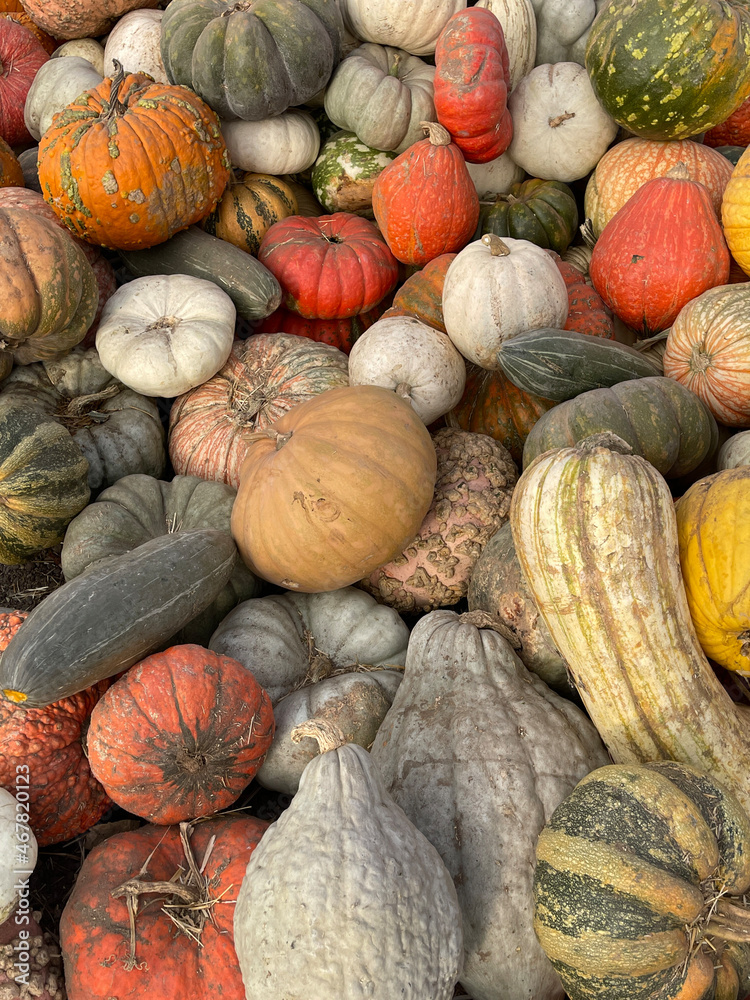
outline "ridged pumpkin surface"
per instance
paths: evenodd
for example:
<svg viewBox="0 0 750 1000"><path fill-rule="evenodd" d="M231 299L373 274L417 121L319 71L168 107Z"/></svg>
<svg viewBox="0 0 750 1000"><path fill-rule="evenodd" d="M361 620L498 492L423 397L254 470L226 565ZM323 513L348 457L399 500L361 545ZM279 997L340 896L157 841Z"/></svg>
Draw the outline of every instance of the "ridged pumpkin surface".
<svg viewBox="0 0 750 1000"><path fill-rule="evenodd" d="M750 987L750 943L725 945L721 926L748 917L740 898L750 885L750 820L733 794L702 772L671 761L641 765L608 765L588 774L557 809L539 837L534 885L536 934L560 975L571 1000L647 1000L695 1000L744 997Z"/></svg>
<svg viewBox="0 0 750 1000"><path fill-rule="evenodd" d="M252 570L265 579L292 590L311 592L333 590L356 582L398 554L414 538L431 503L436 475L436 453L429 433L411 406L393 392L376 386L356 386L329 390L298 406L275 422L266 432L257 432L250 439L232 515L232 531L243 559Z"/></svg>
<svg viewBox="0 0 750 1000"><path fill-rule="evenodd" d="M80 96L57 116L39 144L39 180L44 196L72 232L93 243L126 251L154 246L205 217L215 207L229 180L229 160L216 114L189 89L154 82L145 74L119 74Z"/></svg>
<svg viewBox="0 0 750 1000"><path fill-rule="evenodd" d="M442 293L446 272L457 254L447 253L432 259L422 268L408 278L395 294L392 306L385 315L413 315L428 325L446 333L442 308Z"/></svg>
<svg viewBox="0 0 750 1000"><path fill-rule="evenodd" d="M290 187L279 178L267 174L245 173L230 184L215 209L202 221L202 228L209 233L234 245L251 254L257 255L261 241L267 230L276 222L297 212L297 199Z"/></svg>
<svg viewBox="0 0 750 1000"><path fill-rule="evenodd" d="M750 675L750 561L750 466L738 466L705 478L694 484L677 502L676 511L682 573L694 626L704 652L723 667Z"/></svg>
<svg viewBox="0 0 750 1000"><path fill-rule="evenodd" d="M361 334L383 315L387 307L390 296L387 297L367 312L341 319L308 319L282 306L261 322L256 329L256 333L275 333L280 332L306 338L313 341L330 345L348 355Z"/></svg>
<svg viewBox="0 0 750 1000"><path fill-rule="evenodd" d="M688 302L679 313L669 332L663 361L665 375L676 380L696 394L706 405L718 421L730 427L750 427L750 286L742 283L720 286L707 291Z"/></svg>
<svg viewBox="0 0 750 1000"><path fill-rule="evenodd" d="M599 293L586 282L582 272L575 265L555 257L558 268L565 282L568 293L568 315L563 329L611 340L615 340L614 324Z"/></svg>
<svg viewBox="0 0 750 1000"><path fill-rule="evenodd" d="M726 188L721 208L721 218L727 244L733 257L746 274L750 274L750 151L746 150L736 164Z"/></svg>

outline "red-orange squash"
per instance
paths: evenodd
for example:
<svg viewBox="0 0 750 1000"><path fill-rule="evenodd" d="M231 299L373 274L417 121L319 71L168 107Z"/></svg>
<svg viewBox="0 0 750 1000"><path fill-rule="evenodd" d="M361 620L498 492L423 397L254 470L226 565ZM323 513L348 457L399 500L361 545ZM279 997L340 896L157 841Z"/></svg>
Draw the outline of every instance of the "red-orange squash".
<svg viewBox="0 0 750 1000"><path fill-rule="evenodd" d="M139 662L112 685L93 711L87 737L88 755L92 771L117 805L152 822L165 825L208 815L232 805L260 767L273 738L274 720L269 695L239 662L194 644L172 646Z"/></svg>
<svg viewBox="0 0 750 1000"><path fill-rule="evenodd" d="M153 82L146 74L122 74L122 67L113 78L82 94L57 116L39 143L39 180L44 197L72 232L90 242L123 251L152 247L210 214L223 193L230 176L228 155L216 114L188 88Z"/></svg>
<svg viewBox="0 0 750 1000"><path fill-rule="evenodd" d="M256 333L270 333L283 332L333 346L348 355L361 334L383 315L391 296L387 297L367 312L350 317L335 319L306 318L282 306L261 322L257 329Z"/></svg>
<svg viewBox="0 0 750 1000"><path fill-rule="evenodd" d="M0 16L0 137L12 147L32 140L24 122L24 107L27 95L37 71L49 58L49 54L30 29L14 20Z"/></svg>
<svg viewBox="0 0 750 1000"><path fill-rule="evenodd" d="M373 188L372 206L377 223L395 257L406 264L423 265L441 254L457 252L465 246L476 230L480 208L476 187L468 172L463 155L443 125L426 121L423 125L427 137L413 144L380 173Z"/></svg>
<svg viewBox="0 0 750 1000"><path fill-rule="evenodd" d="M442 308L442 295L447 269L455 258L456 253L447 253L439 256L430 261L420 270L410 276L396 293L391 307L383 316L411 315L419 319L424 323L444 333L446 333Z"/></svg>
<svg viewBox="0 0 750 1000"><path fill-rule="evenodd" d="M218 816L186 830L187 855L178 827L145 825L134 831L116 834L93 849L84 862L60 920L60 939L65 967L68 1000L177 1000L183 998L214 998L222 1000L245 1000L245 992L235 951L233 929L234 905L250 857L269 823L242 813ZM192 937L170 920L170 911L193 931ZM187 909L164 910L165 904L181 904ZM153 883L176 882L174 891ZM193 873L189 858L203 873L199 878ZM192 899L206 909L188 909ZM130 895L121 889L126 882L132 885Z"/></svg>
<svg viewBox="0 0 750 1000"><path fill-rule="evenodd" d="M251 435L231 519L232 533L244 561L257 575L287 589L307 592L330 591L356 582L401 552L417 533L432 500L436 474L436 453L430 435L410 404L388 389L367 385L329 390L292 409L266 431Z"/></svg>
<svg viewBox="0 0 750 1000"><path fill-rule="evenodd" d="M747 147L750 143L750 98L748 98L722 123L709 130L704 137L704 144L710 147L735 146L742 146Z"/></svg>
<svg viewBox="0 0 750 1000"><path fill-rule="evenodd" d="M41 847L75 838L97 823L112 804L103 787L92 775L81 739L92 710L111 682L104 680L73 696L41 708L26 708L5 698L0 698L0 785L14 793L17 787L17 767L22 765L33 769L29 786L29 823ZM0 655L28 615L23 611L0 613Z"/></svg>
<svg viewBox="0 0 750 1000"><path fill-rule="evenodd" d="M9 145L0 136L0 188L12 186L17 186L23 188L25 184L22 167Z"/></svg>
<svg viewBox="0 0 750 1000"><path fill-rule="evenodd" d="M682 307L691 299L712 287L726 283L729 277L730 255L708 191L703 185L690 180L683 165L679 165L664 176L649 181L640 188L606 225L593 250L589 270L593 285L606 304L626 325L645 338L669 328Z"/></svg>
<svg viewBox="0 0 750 1000"><path fill-rule="evenodd" d="M615 339L614 322L606 310L603 300L597 291L586 282L583 274L578 268L554 255L559 270L565 282L568 293L568 314L564 329L607 339Z"/></svg>

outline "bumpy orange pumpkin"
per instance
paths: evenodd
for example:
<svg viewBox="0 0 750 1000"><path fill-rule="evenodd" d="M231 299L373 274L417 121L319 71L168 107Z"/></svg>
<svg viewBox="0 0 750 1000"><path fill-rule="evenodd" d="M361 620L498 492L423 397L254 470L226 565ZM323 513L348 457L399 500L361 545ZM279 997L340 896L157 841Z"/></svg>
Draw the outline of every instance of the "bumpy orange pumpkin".
<svg viewBox="0 0 750 1000"><path fill-rule="evenodd" d="M153 246L209 215L222 195L230 176L228 155L216 114L188 88L153 82L146 74L124 74L118 62L115 77L84 93L57 116L39 144L39 183L46 199L72 232L88 241L115 249L134 250Z"/></svg>

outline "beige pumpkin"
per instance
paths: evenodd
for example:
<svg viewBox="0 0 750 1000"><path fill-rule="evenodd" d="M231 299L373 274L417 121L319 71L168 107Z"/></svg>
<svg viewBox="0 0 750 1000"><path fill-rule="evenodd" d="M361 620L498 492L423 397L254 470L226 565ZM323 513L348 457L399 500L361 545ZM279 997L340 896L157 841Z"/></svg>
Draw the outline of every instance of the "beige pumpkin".
<svg viewBox="0 0 750 1000"><path fill-rule="evenodd" d="M134 9L158 6L158 0L79 0L75 3L65 3L60 0L25 0L24 8L38 26L59 39L78 39L86 37L98 38L110 30L121 16Z"/></svg>
<svg viewBox="0 0 750 1000"><path fill-rule="evenodd" d="M52 54L52 59L76 56L81 57L90 62L103 79L104 73L104 46L94 38L80 38L70 40L60 45Z"/></svg>
<svg viewBox="0 0 750 1000"><path fill-rule="evenodd" d="M721 471L741 466L750 465L750 430L744 430L730 437L720 448L717 459L717 470Z"/></svg>
<svg viewBox="0 0 750 1000"><path fill-rule="evenodd" d="M458 254L447 271L443 291L443 315L448 336L464 357L485 369L498 371L497 350L503 341L523 332L544 327L563 328L568 314L568 297L565 282L553 259L546 251L525 240L502 239L487 233L482 239L471 243Z"/></svg>
<svg viewBox="0 0 750 1000"><path fill-rule="evenodd" d="M221 127L232 165L244 171L274 175L293 174L308 169L316 160L320 145L320 134L317 126L311 115L299 109L292 108L273 118L254 121L222 121Z"/></svg>
<svg viewBox="0 0 750 1000"><path fill-rule="evenodd" d="M405 11L403 0L339 0L345 26L352 35L365 41L400 48L411 54L420 56L434 53L438 36L451 16L467 7L467 0L412 0Z"/></svg>
<svg viewBox="0 0 750 1000"><path fill-rule="evenodd" d="M380 385L409 400L418 416L428 425L453 408L462 397L466 378L465 361L446 335L411 316L395 316L380 319L361 335L352 348L349 358L349 380L351 385Z"/></svg>
<svg viewBox="0 0 750 1000"><path fill-rule="evenodd" d="M97 87L102 81L102 76L87 59L79 56L72 56L63 60L49 60L40 67L27 94L24 109L24 122L29 133L37 140L45 133L51 124L53 116L75 100L84 91Z"/></svg>
<svg viewBox="0 0 750 1000"><path fill-rule="evenodd" d="M487 9L497 17L503 29L509 62L510 79L509 92L513 90L520 80L532 70L535 64L537 41L537 28L536 17L531 0L478 0L475 7Z"/></svg>
<svg viewBox="0 0 750 1000"><path fill-rule="evenodd" d="M526 172L514 162L508 151L499 157L485 163L477 164L466 162L466 167L474 183L480 201L494 201L497 195L509 193L512 185L523 180Z"/></svg>
<svg viewBox="0 0 750 1000"><path fill-rule="evenodd" d="M523 79L509 97L508 105L513 121L513 138L509 150L512 159L533 177L568 182L581 178L591 171L617 134L618 126L598 102L584 67L572 62L539 65Z"/></svg>
<svg viewBox="0 0 750 1000"><path fill-rule="evenodd" d="M117 23L107 37L104 53L104 75L111 77L115 72L114 60L120 61L126 73L142 72L149 75L157 82L169 82L160 51L162 10L138 9L124 15Z"/></svg>

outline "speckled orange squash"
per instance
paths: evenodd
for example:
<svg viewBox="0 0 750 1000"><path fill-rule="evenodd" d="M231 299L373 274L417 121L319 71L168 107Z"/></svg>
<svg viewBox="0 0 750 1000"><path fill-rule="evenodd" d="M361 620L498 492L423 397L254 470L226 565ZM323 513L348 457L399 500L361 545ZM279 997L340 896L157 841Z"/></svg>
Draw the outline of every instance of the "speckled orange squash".
<svg viewBox="0 0 750 1000"><path fill-rule="evenodd" d="M144 74L123 74L121 66L113 79L106 78L96 89L84 92L58 116L39 142L39 180L43 195L72 232L90 242L119 250L150 248L205 217L215 206L229 181L229 162L217 115L188 88L156 83Z"/></svg>

